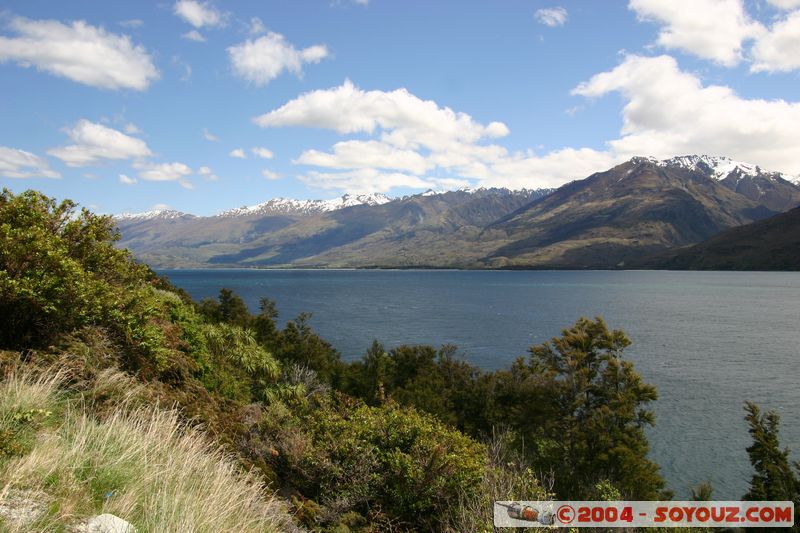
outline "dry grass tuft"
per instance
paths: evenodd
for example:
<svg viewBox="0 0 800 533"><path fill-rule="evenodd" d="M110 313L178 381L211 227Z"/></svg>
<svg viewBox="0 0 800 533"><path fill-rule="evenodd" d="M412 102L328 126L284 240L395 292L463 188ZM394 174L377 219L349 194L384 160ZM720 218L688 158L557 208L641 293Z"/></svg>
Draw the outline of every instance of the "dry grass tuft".
<svg viewBox="0 0 800 533"><path fill-rule="evenodd" d="M135 407L136 390L126 393L129 383L123 374L102 373L95 388L95 394L112 394L126 400L121 408L99 420L90 415L84 407L63 407L63 419L56 427L40 429L35 445L25 455L0 462L0 500L11 491L26 491L43 495L48 501L47 514L29 527L37 531L55 531L74 526L90 515L108 512L128 520L141 532L261 532L294 530L284 505L267 494L265 487L250 474L241 472L235 461L217 448L212 447L200 431L181 424L177 411ZM13 375L0 386L0 415L14 411L35 409L54 410L58 401L58 376L38 378L22 375ZM91 401L75 404L91 406Z"/></svg>

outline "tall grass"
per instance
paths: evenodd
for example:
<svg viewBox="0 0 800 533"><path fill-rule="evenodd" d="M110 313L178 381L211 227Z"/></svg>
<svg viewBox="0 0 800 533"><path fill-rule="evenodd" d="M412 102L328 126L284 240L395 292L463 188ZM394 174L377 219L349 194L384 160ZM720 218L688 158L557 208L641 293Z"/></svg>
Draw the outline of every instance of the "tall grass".
<svg viewBox="0 0 800 533"><path fill-rule="evenodd" d="M293 530L291 522L282 504L268 496L264 486L249 474L241 472L233 459L210 445L202 433L181 423L176 411L138 408L118 409L99 421L77 402L63 409L63 421L55 427L41 429L34 445L25 455L11 459L0 469L0 498L12 490L41 495L47 500L48 514L27 527L37 531L55 531L78 524L86 517L105 512L114 514L131 522L139 532L261 532ZM0 416L17 408L53 410L58 400L58 378L33 379L28 376L12 376L0 386ZM119 384L125 381L118 376L106 375L105 384Z"/></svg>

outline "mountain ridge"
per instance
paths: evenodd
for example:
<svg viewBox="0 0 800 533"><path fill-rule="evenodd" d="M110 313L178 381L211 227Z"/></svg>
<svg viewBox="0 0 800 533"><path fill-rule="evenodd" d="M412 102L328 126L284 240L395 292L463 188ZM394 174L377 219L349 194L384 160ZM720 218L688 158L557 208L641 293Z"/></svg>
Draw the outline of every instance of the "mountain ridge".
<svg viewBox="0 0 800 533"><path fill-rule="evenodd" d="M759 166L711 156L680 156L663 160L639 157L554 190L484 188L426 192L397 198L346 195L336 202L320 205L276 199L211 217L176 216L173 212L163 219L117 219L123 238L119 245L129 247L137 256L157 266L210 266L356 268L364 267L547 268L619 268L655 253L695 244L729 228L747 224L800 205L800 188L779 173L763 171Z"/></svg>

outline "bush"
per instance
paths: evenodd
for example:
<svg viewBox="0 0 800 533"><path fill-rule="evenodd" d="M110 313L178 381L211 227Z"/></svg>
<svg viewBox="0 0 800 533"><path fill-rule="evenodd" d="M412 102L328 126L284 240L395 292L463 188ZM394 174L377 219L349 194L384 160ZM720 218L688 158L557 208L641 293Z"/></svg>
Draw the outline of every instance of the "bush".
<svg viewBox="0 0 800 533"><path fill-rule="evenodd" d="M485 447L457 431L447 427L430 415L394 404L377 407L367 406L340 396L339 405L326 405L295 417L275 406L264 417L264 435L273 442L277 452L274 462L277 470L287 470L304 495L320 502L327 510L315 516L320 522L335 523L343 514L355 510L365 513L378 507L390 520L398 521L407 527L428 530L441 530L449 508L466 495L472 496L479 490L486 466Z"/></svg>

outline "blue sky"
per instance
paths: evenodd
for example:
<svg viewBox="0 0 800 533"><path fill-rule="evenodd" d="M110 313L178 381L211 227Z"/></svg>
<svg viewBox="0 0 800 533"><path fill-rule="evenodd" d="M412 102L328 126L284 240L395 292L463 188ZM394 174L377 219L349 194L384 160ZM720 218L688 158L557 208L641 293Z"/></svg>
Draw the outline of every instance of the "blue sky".
<svg viewBox="0 0 800 533"><path fill-rule="evenodd" d="M800 59L800 0L657 0L548 2L535 0L426 2L410 0L257 1L69 2L4 1L0 21L0 185L19 191L32 187L106 213L133 212L165 206L201 215L277 197L330 198L346 192L383 192L392 195L468 186L553 187L607 168L636 154L663 157L692 153L723 155L791 174L800 174L800 105L798 98Z"/></svg>

